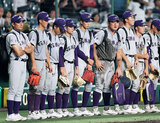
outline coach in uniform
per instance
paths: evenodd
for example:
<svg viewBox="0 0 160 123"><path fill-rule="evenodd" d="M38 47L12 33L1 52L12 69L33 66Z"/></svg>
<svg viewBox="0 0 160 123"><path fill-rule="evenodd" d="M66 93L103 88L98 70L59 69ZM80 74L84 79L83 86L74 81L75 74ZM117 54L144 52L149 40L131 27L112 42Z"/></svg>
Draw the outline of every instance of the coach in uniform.
<svg viewBox="0 0 160 123"><path fill-rule="evenodd" d="M23 93L24 86L26 77L26 62L28 58L27 54L30 54L33 50L33 48L29 41L29 40L26 34L22 33L21 31L23 27L23 19L22 17L18 15L14 15L11 19L11 23L13 28L9 33L6 38L6 45L9 56L9 66L8 70L9 76L9 89L7 98L7 102L8 114L6 118L6 121L14 121L25 120L28 118L21 116L19 113L18 114L21 101L21 96Z"/></svg>
<svg viewBox="0 0 160 123"><path fill-rule="evenodd" d="M34 47L34 52L31 54L32 70L31 70L33 73L38 71L40 73L41 77L40 81L38 85L39 86L31 86L31 88L29 90L28 98L28 102L29 112L28 119L41 119L39 118L46 119L47 117L46 113L45 111L39 112L40 108L40 105L41 101L45 100L45 97L43 96L41 96L43 88L44 88L44 84L46 77L46 63L47 61L47 65L50 73L53 69L52 68L49 57L48 46L50 42L48 37L45 31L43 30L47 27L48 23L48 19L49 21L50 19L47 13L45 12L40 12L38 15L38 25L35 29L35 30L30 32L29 35L29 39L31 43Z"/></svg>

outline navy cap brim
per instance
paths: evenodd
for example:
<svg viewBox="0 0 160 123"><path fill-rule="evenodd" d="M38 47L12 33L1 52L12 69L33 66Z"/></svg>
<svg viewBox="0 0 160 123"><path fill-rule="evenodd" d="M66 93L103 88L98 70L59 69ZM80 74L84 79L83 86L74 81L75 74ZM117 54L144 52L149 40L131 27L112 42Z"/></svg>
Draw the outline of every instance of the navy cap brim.
<svg viewBox="0 0 160 123"><path fill-rule="evenodd" d="M63 26L58 27L63 31L66 31L65 27Z"/></svg>

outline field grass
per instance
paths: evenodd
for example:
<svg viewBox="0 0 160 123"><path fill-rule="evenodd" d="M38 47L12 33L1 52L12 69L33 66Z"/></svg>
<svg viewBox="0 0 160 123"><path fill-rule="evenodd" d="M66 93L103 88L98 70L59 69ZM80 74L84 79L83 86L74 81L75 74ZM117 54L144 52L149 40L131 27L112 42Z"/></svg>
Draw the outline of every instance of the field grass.
<svg viewBox="0 0 160 123"><path fill-rule="evenodd" d="M23 121L21 122L28 123L99 123L106 122L104 123L111 122L128 122L135 121L133 122L144 121L152 121L152 122L156 120L160 120L160 113L143 113L145 114L141 114L129 115L131 114L125 115L114 115L116 116L111 115L103 116L104 115L100 116L84 117L75 117L69 118L69 117L57 119L53 119L37 120L31 120ZM1 111L0 114L0 123L6 123L5 119L7 114L7 111ZM24 116L27 116L28 115L28 111L24 110L25 111L20 111L20 114ZM100 107L99 109L102 114L103 107ZM160 110L160 105L158 105L157 106ZM89 108L89 110L92 110L92 108ZM72 111L72 109L69 109L69 111Z"/></svg>

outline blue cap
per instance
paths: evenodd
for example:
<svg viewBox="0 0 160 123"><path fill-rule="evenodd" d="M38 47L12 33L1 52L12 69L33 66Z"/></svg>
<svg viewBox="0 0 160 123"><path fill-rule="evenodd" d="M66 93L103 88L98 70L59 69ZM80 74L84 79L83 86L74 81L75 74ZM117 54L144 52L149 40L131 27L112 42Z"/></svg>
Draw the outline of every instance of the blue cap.
<svg viewBox="0 0 160 123"><path fill-rule="evenodd" d="M119 21L119 17L117 15L113 14L108 17L108 22L110 22Z"/></svg>
<svg viewBox="0 0 160 123"><path fill-rule="evenodd" d="M65 29L66 21L62 18L57 18L54 22L55 25L59 27L62 31L63 31L67 30Z"/></svg>
<svg viewBox="0 0 160 123"><path fill-rule="evenodd" d="M134 24L134 27L141 26L146 26L146 24L142 21L144 20L136 20Z"/></svg>
<svg viewBox="0 0 160 123"><path fill-rule="evenodd" d="M87 22L93 21L91 18L91 14L87 13L88 12L84 12L82 13L81 14L81 20Z"/></svg>
<svg viewBox="0 0 160 123"><path fill-rule="evenodd" d="M64 21L66 21L66 26L73 27L75 27L75 25L72 19L68 18Z"/></svg>
<svg viewBox="0 0 160 123"><path fill-rule="evenodd" d="M152 21L152 25L154 25L159 31L160 29L160 20L158 19L153 19Z"/></svg>
<svg viewBox="0 0 160 123"><path fill-rule="evenodd" d="M136 16L136 14L133 14L129 11L125 11L122 16L123 19L127 19L127 18L132 16Z"/></svg>
<svg viewBox="0 0 160 123"><path fill-rule="evenodd" d="M21 23L19 22L23 21L25 20L19 15L14 15L13 17L12 15L11 22L12 23Z"/></svg>
<svg viewBox="0 0 160 123"><path fill-rule="evenodd" d="M44 20L47 21L52 19L50 18L47 12L42 11L42 13L41 11L38 15L38 19L40 20Z"/></svg>

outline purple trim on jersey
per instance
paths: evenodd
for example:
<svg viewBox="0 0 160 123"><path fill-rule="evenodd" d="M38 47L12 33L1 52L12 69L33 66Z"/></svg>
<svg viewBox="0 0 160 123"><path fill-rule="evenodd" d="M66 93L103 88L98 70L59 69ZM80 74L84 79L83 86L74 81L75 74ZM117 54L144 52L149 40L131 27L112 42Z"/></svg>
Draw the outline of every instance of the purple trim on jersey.
<svg viewBox="0 0 160 123"><path fill-rule="evenodd" d="M14 101L10 100L7 100L7 105L8 113L9 115L13 113Z"/></svg>
<svg viewBox="0 0 160 123"><path fill-rule="evenodd" d="M82 107L87 107L90 94L90 92L88 92L84 91L83 94Z"/></svg>
<svg viewBox="0 0 160 123"><path fill-rule="evenodd" d="M154 94L153 101L150 102L150 106L151 105L155 104L156 94L156 90L154 90Z"/></svg>
<svg viewBox="0 0 160 123"><path fill-rule="evenodd" d="M30 111L34 111L34 101L35 95L33 94L28 94L28 110Z"/></svg>
<svg viewBox="0 0 160 123"><path fill-rule="evenodd" d="M88 58L84 53L85 52L83 52L79 49L79 45L77 48L78 56L79 57L85 61L86 63Z"/></svg>
<svg viewBox="0 0 160 123"><path fill-rule="evenodd" d="M77 108L78 107L77 100L78 100L77 95L78 91L76 91L72 89L71 93L71 97L73 108Z"/></svg>
<svg viewBox="0 0 160 123"><path fill-rule="evenodd" d="M150 65L151 61L151 57L149 53L149 45L147 48L147 52L149 56L149 57L148 61Z"/></svg>
<svg viewBox="0 0 160 123"><path fill-rule="evenodd" d="M59 49L59 67L64 67L64 54L63 56L64 52L63 54L63 48L61 46Z"/></svg>
<svg viewBox="0 0 160 123"><path fill-rule="evenodd" d="M45 110L45 105L46 95L43 95L42 93L41 98L40 110Z"/></svg>
<svg viewBox="0 0 160 123"><path fill-rule="evenodd" d="M78 66L78 49L77 51L78 47L76 47L75 50L75 61L74 62L75 66Z"/></svg>
<svg viewBox="0 0 160 123"><path fill-rule="evenodd" d="M132 105L134 100L136 97L136 95L137 93L133 91L130 91L130 99L129 104Z"/></svg>
<svg viewBox="0 0 160 123"><path fill-rule="evenodd" d="M48 95L47 97L48 105L49 110L50 109L54 109L54 96L52 96Z"/></svg>
<svg viewBox="0 0 160 123"><path fill-rule="evenodd" d="M34 109L36 111L38 111L40 107L41 95L39 95L35 94Z"/></svg>
<svg viewBox="0 0 160 123"><path fill-rule="evenodd" d="M63 107L61 108L66 109L68 106L69 94L65 94L65 92L62 97L63 105Z"/></svg>
<svg viewBox="0 0 160 123"><path fill-rule="evenodd" d="M61 109L62 105L62 94L56 93L56 107L57 109Z"/></svg>
<svg viewBox="0 0 160 123"><path fill-rule="evenodd" d="M140 92L137 92L135 98L133 102L133 104L138 104L138 103L140 99Z"/></svg>
<svg viewBox="0 0 160 123"><path fill-rule="evenodd" d="M20 106L20 104L21 102L14 101L14 113L17 114L18 114Z"/></svg>
<svg viewBox="0 0 160 123"><path fill-rule="evenodd" d="M93 94L93 106L98 106L99 101L101 96L101 93L94 91Z"/></svg>
<svg viewBox="0 0 160 123"><path fill-rule="evenodd" d="M90 59L94 59L94 48L92 44L90 47Z"/></svg>
<svg viewBox="0 0 160 123"><path fill-rule="evenodd" d="M146 90L147 89L143 90L143 97L144 103L145 105L150 103L148 102L147 97Z"/></svg>
<svg viewBox="0 0 160 123"><path fill-rule="evenodd" d="M125 103L123 104L128 105L129 105L130 97L130 89L126 89L125 92Z"/></svg>
<svg viewBox="0 0 160 123"><path fill-rule="evenodd" d="M110 101L111 93L107 93L103 92L103 94L104 106L110 106Z"/></svg>

